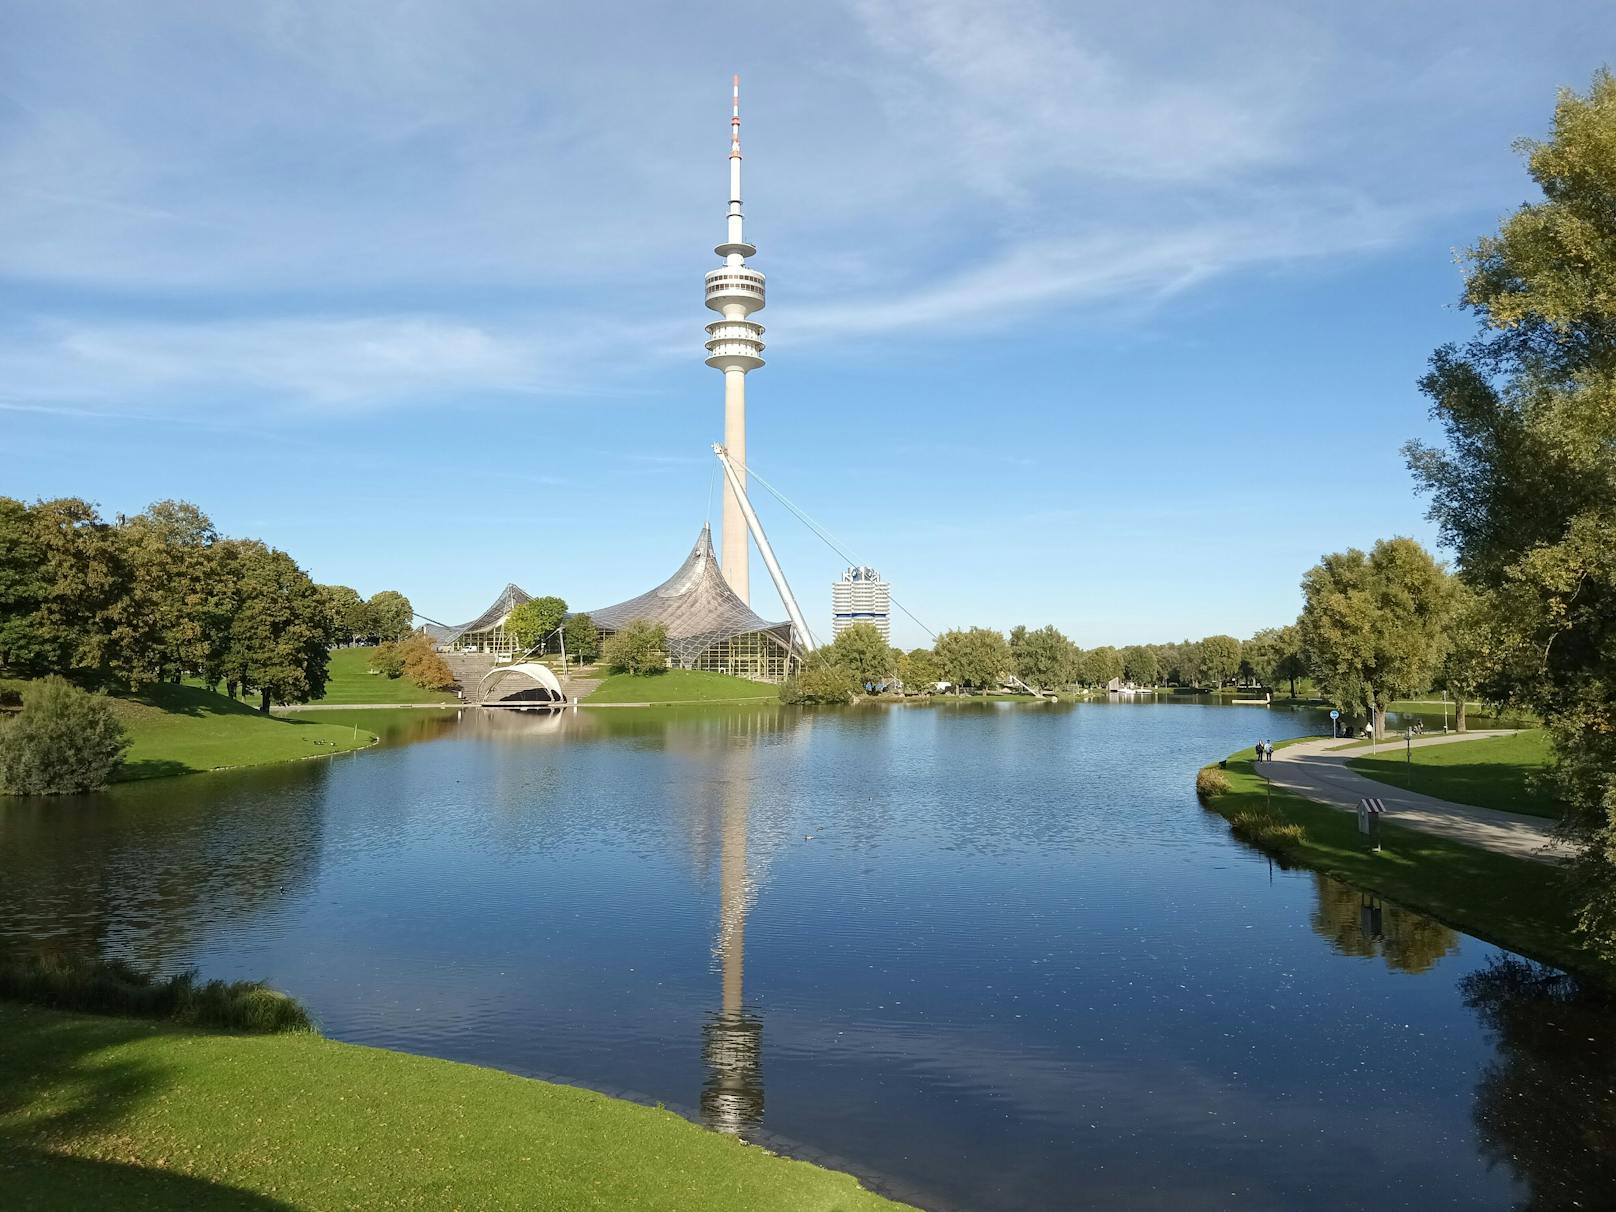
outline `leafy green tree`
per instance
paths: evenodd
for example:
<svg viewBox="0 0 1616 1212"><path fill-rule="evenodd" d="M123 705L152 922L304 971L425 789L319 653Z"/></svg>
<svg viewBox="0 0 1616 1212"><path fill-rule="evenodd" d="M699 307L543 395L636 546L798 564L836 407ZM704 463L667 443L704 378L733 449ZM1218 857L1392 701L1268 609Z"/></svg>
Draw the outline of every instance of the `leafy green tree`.
<svg viewBox="0 0 1616 1212"><path fill-rule="evenodd" d="M366 604L364 616L369 628L369 634L377 637L381 641L396 641L402 639L412 631L414 615L412 604L406 596L395 590L383 590L373 595Z"/></svg>
<svg viewBox="0 0 1616 1212"><path fill-rule="evenodd" d="M319 585L318 589L325 604L331 636L334 643L352 644L356 639L374 634L369 627L369 613L366 603L356 590L346 585Z"/></svg>
<svg viewBox="0 0 1616 1212"><path fill-rule="evenodd" d="M369 663L370 669L392 680L400 678L404 671L404 653L399 642L387 641L378 645L372 650Z"/></svg>
<svg viewBox="0 0 1616 1212"><path fill-rule="evenodd" d="M1010 666L1010 650L1004 635L994 629L974 627L967 630L954 629L945 632L936 640L935 653L945 679L960 687L979 689L993 689Z"/></svg>
<svg viewBox="0 0 1616 1212"><path fill-rule="evenodd" d="M1463 301L1477 318L1480 332L1467 346L1438 349L1421 384L1445 433L1445 447L1407 446L1410 466L1430 497L1430 509L1468 584L1492 599L1497 657L1486 696L1531 709L1543 716L1554 742L1561 795L1570 807L1570 824L1586 842L1578 866L1582 901L1581 928L1606 958L1616 958L1616 409L1616 102L1616 77L1601 69L1586 96L1561 92L1550 140L1521 144L1543 199L1524 205L1469 251Z"/></svg>
<svg viewBox="0 0 1616 1212"><path fill-rule="evenodd" d="M130 742L106 697L89 694L54 674L34 683L26 692L23 710L10 723L0 723L0 787L11 794L71 794L102 789L120 765Z"/></svg>
<svg viewBox="0 0 1616 1212"><path fill-rule="evenodd" d="M943 678L940 664L932 650L920 646L908 652L901 654L898 661L898 675L902 681L905 694L930 693Z"/></svg>
<svg viewBox="0 0 1616 1212"><path fill-rule="evenodd" d="M1135 686L1146 687L1156 685L1161 677L1161 662L1156 647L1149 645L1131 645L1122 650L1124 677Z"/></svg>
<svg viewBox="0 0 1616 1212"><path fill-rule="evenodd" d="M0 496L0 673L21 677L36 676L67 667L67 645L62 636L52 634L44 613L51 583L46 566L46 551L38 533L38 520L22 501Z"/></svg>
<svg viewBox="0 0 1616 1212"><path fill-rule="evenodd" d="M1271 688L1281 681L1289 681L1291 698L1297 697L1297 680L1307 672L1301 649L1300 633L1295 624L1262 629L1241 645L1243 661L1247 662L1259 681L1265 686Z"/></svg>
<svg viewBox="0 0 1616 1212"><path fill-rule="evenodd" d="M1323 689L1340 707L1368 711L1376 736L1384 735L1386 707L1393 698L1429 687L1443 654L1450 593L1449 578L1440 565L1414 539L1396 538L1378 541L1367 555L1358 548L1329 555L1305 574L1302 586L1305 601L1299 627Z"/></svg>
<svg viewBox="0 0 1616 1212"><path fill-rule="evenodd" d="M1467 732L1467 706L1475 700L1499 663L1496 648L1499 627L1493 616L1493 601L1456 580L1451 587L1453 597L1445 627L1445 653L1437 673L1436 686L1446 691L1454 700L1456 732Z"/></svg>
<svg viewBox="0 0 1616 1212"><path fill-rule="evenodd" d="M567 603L562 599L552 595L529 600L513 609L507 617L504 626L522 648L529 649L547 641L561 626L567 614Z"/></svg>
<svg viewBox="0 0 1616 1212"><path fill-rule="evenodd" d="M329 653L327 607L316 585L287 554L254 540L225 540L234 548L237 602L223 664L230 683L260 693L260 711L267 713L272 703L299 703L320 697L325 688Z"/></svg>
<svg viewBox="0 0 1616 1212"><path fill-rule="evenodd" d="M161 500L137 515L120 520L118 531L128 572L126 592L130 608L109 661L114 673L131 686L157 679L177 681L184 672L202 672L219 657L229 625L229 596L217 582L213 547L220 535L206 515L188 501Z"/></svg>
<svg viewBox="0 0 1616 1212"><path fill-rule="evenodd" d="M1114 646L1102 645L1083 653L1081 680L1090 687L1107 687L1112 679L1120 679L1124 671L1122 655Z"/></svg>
<svg viewBox="0 0 1616 1212"><path fill-rule="evenodd" d="M29 509L47 590L32 621L37 637L49 659L44 672L77 673L97 677L110 675L113 653L127 633L131 611L128 594L129 573L116 529L103 521L93 506L75 497L35 502Z"/></svg>
<svg viewBox="0 0 1616 1212"><path fill-rule="evenodd" d="M824 651L830 661L848 670L861 692L866 685L877 685L889 681L896 673L895 653L875 626L869 623L855 623L844 629Z"/></svg>
<svg viewBox="0 0 1616 1212"><path fill-rule="evenodd" d="M644 620L634 620L618 631L606 637L602 645L602 658L612 669L633 674L657 673L667 668L668 659L666 627L661 624L653 624Z"/></svg>
<svg viewBox="0 0 1616 1212"><path fill-rule="evenodd" d="M601 654L601 633L588 614L575 614L568 616L563 626L563 637L568 656L584 663L591 662Z"/></svg>
<svg viewBox="0 0 1616 1212"><path fill-rule="evenodd" d="M1019 626L1013 633L1010 647L1013 672L1026 683L1040 689L1051 689L1069 685L1077 679L1077 650L1072 641L1054 626L1049 625L1033 632Z"/></svg>
<svg viewBox="0 0 1616 1212"><path fill-rule="evenodd" d="M1200 641L1201 674L1216 690L1235 678L1239 670L1241 659L1241 645L1239 640L1232 636L1221 634L1207 637Z"/></svg>

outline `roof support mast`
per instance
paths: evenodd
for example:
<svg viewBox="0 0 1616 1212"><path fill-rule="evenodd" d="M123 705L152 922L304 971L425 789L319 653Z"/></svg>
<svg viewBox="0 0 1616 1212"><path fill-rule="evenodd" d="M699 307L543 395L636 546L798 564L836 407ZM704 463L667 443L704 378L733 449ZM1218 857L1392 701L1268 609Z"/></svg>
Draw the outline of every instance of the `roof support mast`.
<svg viewBox="0 0 1616 1212"><path fill-rule="evenodd" d="M757 546L767 569L805 652L813 652L817 645L771 547L738 473L724 446L715 443L712 448L722 467L728 484L741 511L751 535Z"/></svg>

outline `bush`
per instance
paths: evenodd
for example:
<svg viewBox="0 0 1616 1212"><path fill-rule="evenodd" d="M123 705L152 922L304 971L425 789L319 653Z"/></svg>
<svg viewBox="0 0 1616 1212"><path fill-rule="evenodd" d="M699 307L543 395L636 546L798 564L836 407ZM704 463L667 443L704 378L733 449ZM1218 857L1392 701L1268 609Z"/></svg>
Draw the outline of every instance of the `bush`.
<svg viewBox="0 0 1616 1212"><path fill-rule="evenodd" d="M89 694L54 675L33 685L26 694L23 709L13 720L0 726L0 788L14 794L70 794L101 790L121 764L130 741L106 698Z"/></svg>
<svg viewBox="0 0 1616 1212"><path fill-rule="evenodd" d="M621 630L607 637L601 646L602 659L614 670L634 674L654 673L666 669L668 661L666 627L637 620L629 623Z"/></svg>
<svg viewBox="0 0 1616 1212"><path fill-rule="evenodd" d="M1214 798L1231 792L1232 786L1225 772L1217 767L1209 766L1200 770L1196 776L1195 787L1197 795L1205 799Z"/></svg>
<svg viewBox="0 0 1616 1212"><path fill-rule="evenodd" d="M800 672L783 683L780 692L780 701L790 704L850 704L861 690L855 672L825 655L822 650L811 655L805 662Z"/></svg>
<svg viewBox="0 0 1616 1212"><path fill-rule="evenodd" d="M1305 831L1301 825L1285 822L1276 814L1264 809L1251 808L1237 810L1230 818L1231 831L1238 837L1262 849L1279 854L1286 854L1300 845L1305 839Z"/></svg>
<svg viewBox="0 0 1616 1212"><path fill-rule="evenodd" d="M403 675L420 687L431 690L447 689L455 684L455 678L448 665L437 651L431 639L423 633L417 633L397 645L396 650L400 660L400 669Z"/></svg>
<svg viewBox="0 0 1616 1212"><path fill-rule="evenodd" d="M258 982L226 982L215 980L199 984L195 971L185 971L162 980L119 960L49 957L34 957L0 964L0 997L60 1010L139 1017L253 1033L270 1033L315 1030L308 1012L295 1000Z"/></svg>

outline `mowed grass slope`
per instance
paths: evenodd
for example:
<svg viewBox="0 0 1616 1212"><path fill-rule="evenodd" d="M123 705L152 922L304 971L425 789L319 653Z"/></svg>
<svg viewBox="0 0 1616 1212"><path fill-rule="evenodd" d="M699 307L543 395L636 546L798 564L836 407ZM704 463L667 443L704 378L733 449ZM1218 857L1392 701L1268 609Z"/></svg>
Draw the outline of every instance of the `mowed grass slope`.
<svg viewBox="0 0 1616 1212"><path fill-rule="evenodd" d="M158 683L135 695L113 697L111 701L132 742L117 781L182 774L295 760L370 746L376 742L376 734L353 725L319 721L313 717L291 718L259 714L254 707L199 687Z"/></svg>
<svg viewBox="0 0 1616 1212"><path fill-rule="evenodd" d="M1546 732L1532 729L1509 736L1483 738L1472 741L1412 748L1411 754L1394 741L1382 743L1377 754L1350 758L1346 765L1364 776L1401 788L1462 804L1556 819L1563 817L1565 807L1548 791L1535 788L1531 780L1545 770L1552 759Z"/></svg>
<svg viewBox="0 0 1616 1212"><path fill-rule="evenodd" d="M777 686L705 671L669 669L655 674L639 675L624 673L611 674L583 701L588 704L631 703L660 704L694 702L712 702L779 698Z"/></svg>
<svg viewBox="0 0 1616 1212"><path fill-rule="evenodd" d="M706 1212L871 1212L902 1207L864 1190L849 1176L778 1157L688 1123L673 1114L488 1069L327 1041L309 1034L242 1036L126 1019L82 1016L0 1002L0 1168L0 1203L10 1212L73 1212L93 1208L281 1210L338 1208L615 1210L702 1209Z"/></svg>
<svg viewBox="0 0 1616 1212"><path fill-rule="evenodd" d="M405 677L391 679L370 670L370 663L375 648L364 647L331 650L328 668L328 680L324 695L317 702L328 705L413 704L458 701L454 692L424 689Z"/></svg>

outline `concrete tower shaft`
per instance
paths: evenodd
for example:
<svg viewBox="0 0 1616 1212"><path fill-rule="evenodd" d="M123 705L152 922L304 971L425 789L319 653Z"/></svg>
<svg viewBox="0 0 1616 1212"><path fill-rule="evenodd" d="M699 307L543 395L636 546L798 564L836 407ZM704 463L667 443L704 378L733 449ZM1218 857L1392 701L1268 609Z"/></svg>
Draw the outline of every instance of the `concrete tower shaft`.
<svg viewBox="0 0 1616 1212"><path fill-rule="evenodd" d="M707 325L707 364L724 372L725 419L723 444L738 467L744 491L746 458L745 375L763 365L764 327L749 318L766 305L765 275L745 264L746 258L756 255L756 248L744 240L741 182L739 75L733 79L729 170L730 186L725 241L714 248L725 264L705 274L705 305L723 317ZM736 491L726 482L723 504L720 562L725 578L736 595L749 604L749 560L748 531Z"/></svg>

